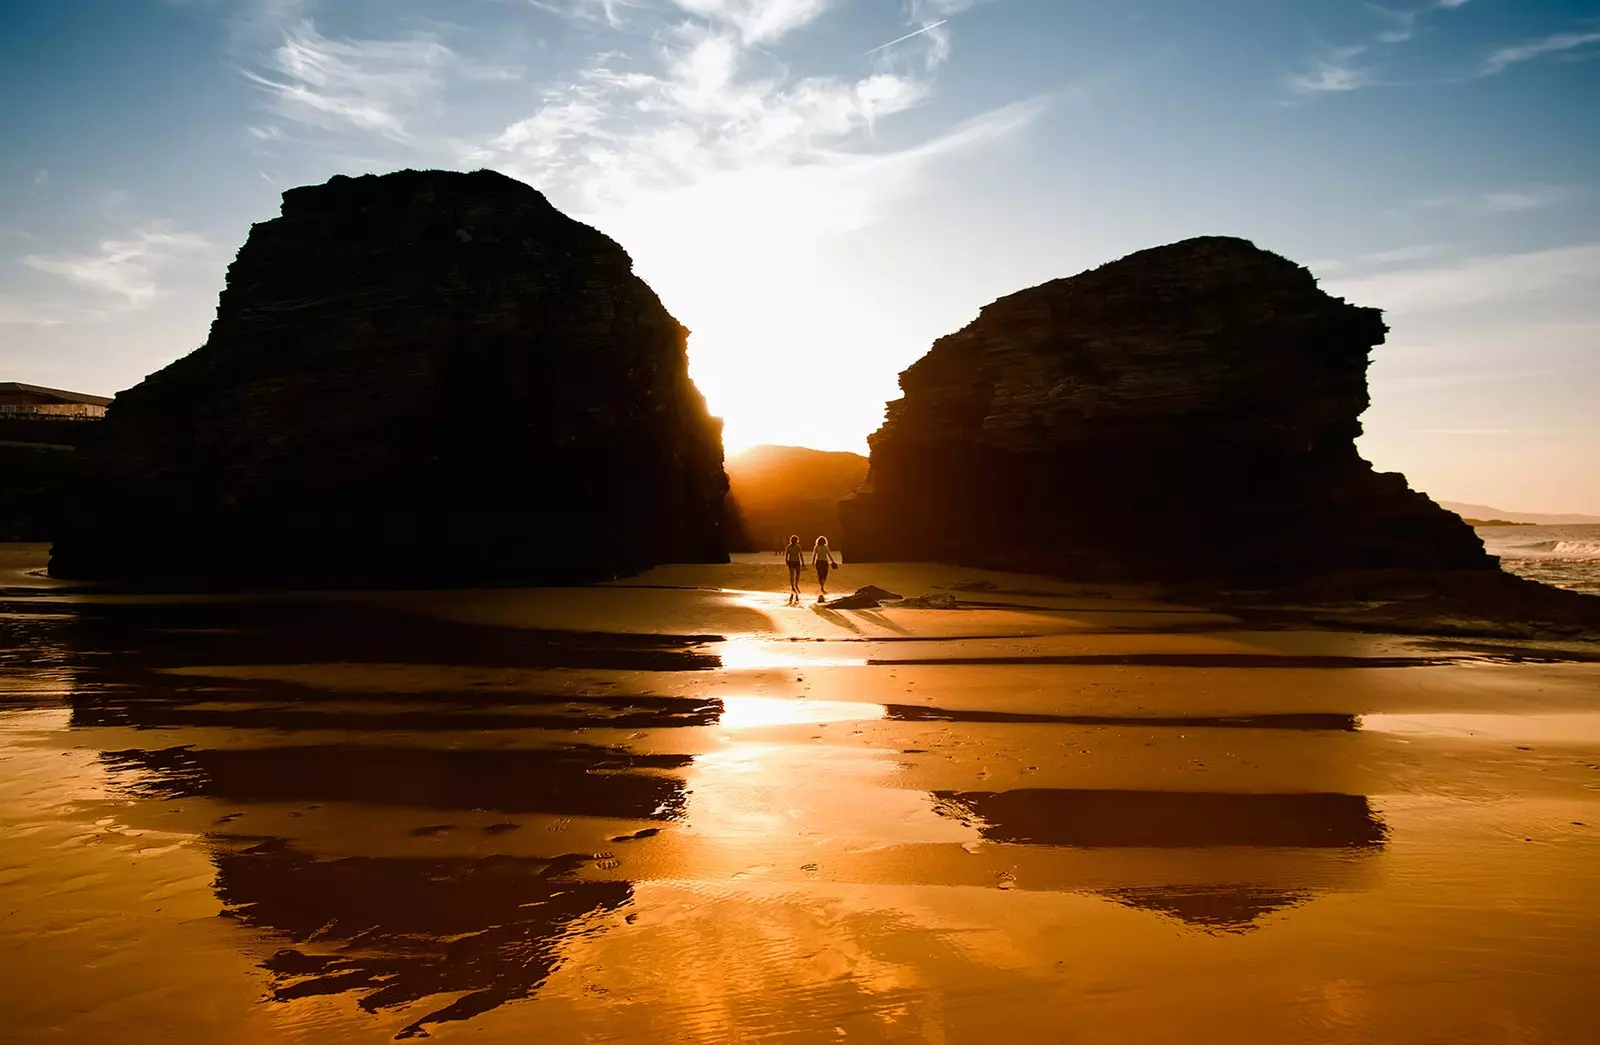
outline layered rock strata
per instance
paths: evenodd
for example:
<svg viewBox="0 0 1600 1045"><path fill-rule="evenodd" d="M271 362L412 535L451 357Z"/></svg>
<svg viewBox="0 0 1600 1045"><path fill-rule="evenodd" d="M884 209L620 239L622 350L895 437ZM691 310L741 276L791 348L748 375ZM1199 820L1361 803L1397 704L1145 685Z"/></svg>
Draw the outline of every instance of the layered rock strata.
<svg viewBox="0 0 1600 1045"><path fill-rule="evenodd" d="M944 338L900 376L903 398L889 404L884 425L871 438L870 476L864 490L843 504L844 542L853 560L935 560L1104 580L1213 581L1271 586L1332 573L1373 570L1493 570L1496 564L1471 529L1392 473L1376 473L1353 446L1368 402L1366 371L1370 352L1387 334L1381 313L1327 295L1308 270L1239 238L1205 237L1143 251L1091 271L1022 291L988 305L969 326Z"/></svg>
<svg viewBox="0 0 1600 1045"><path fill-rule="evenodd" d="M257 225L232 263L207 344L118 396L90 449L70 528L57 541L51 568L55 576L266 585L540 583L605 578L668 561L725 561L726 489L719 427L687 374L686 331L668 314L618 243L557 211L538 191L499 174L406 171L383 176L345 177L284 193L281 217Z"/></svg>

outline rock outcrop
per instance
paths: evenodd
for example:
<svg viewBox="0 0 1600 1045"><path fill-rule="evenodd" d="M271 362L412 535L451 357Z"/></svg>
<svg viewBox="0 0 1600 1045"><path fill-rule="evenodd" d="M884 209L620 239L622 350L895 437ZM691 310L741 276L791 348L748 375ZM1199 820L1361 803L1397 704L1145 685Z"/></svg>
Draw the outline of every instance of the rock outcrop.
<svg viewBox="0 0 1600 1045"><path fill-rule="evenodd" d="M0 382L0 541L48 541L57 532L65 498L71 488L78 462L76 449L92 435L110 399L19 382Z"/></svg>
<svg viewBox="0 0 1600 1045"><path fill-rule="evenodd" d="M48 541L60 526L61 502L74 474L77 462L74 448L68 445L0 440L0 541Z"/></svg>
<svg viewBox="0 0 1600 1045"><path fill-rule="evenodd" d="M1147 250L1068 279L1056 280L993 302L968 327L939 341L901 376L903 398L889 404L885 424L871 438L870 476L861 493L843 504L844 544L853 560L934 560L1103 580L1189 581L1274 586L1330 574L1374 570L1494 570L1495 564L1471 529L1392 473L1378 473L1356 453L1369 352L1387 333L1379 310L1347 304L1320 291L1311 272L1242 239L1207 237Z"/></svg>
<svg viewBox="0 0 1600 1045"><path fill-rule="evenodd" d="M725 561L726 490L719 427L687 373L686 333L633 271L628 253L603 234L560 213L534 189L497 173L408 172L347 178L284 193L281 217L256 225L233 263L207 343L116 398L88 454L71 526L56 542L51 571L62 577L263 585L544 583L605 578L669 561Z"/></svg>

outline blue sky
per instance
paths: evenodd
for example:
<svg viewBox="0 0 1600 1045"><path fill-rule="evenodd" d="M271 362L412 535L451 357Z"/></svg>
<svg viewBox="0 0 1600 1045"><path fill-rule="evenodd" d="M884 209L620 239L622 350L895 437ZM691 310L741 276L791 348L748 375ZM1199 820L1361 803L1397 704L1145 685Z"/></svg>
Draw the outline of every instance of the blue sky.
<svg viewBox="0 0 1600 1045"><path fill-rule="evenodd" d="M536 185L558 206L620 240L667 305L691 330L691 370L736 444L778 442L861 450L905 366L996 296L1196 233L1242 235L1311 267L1331 292L1386 309L1393 333L1374 358L1364 454L1436 496L1523 510L1600 511L1600 4L1542 0L334 0L9 0L0 41L0 230L0 376L109 394L203 343L226 266L254 222L274 217L282 189L342 174L410 167L495 168Z"/></svg>

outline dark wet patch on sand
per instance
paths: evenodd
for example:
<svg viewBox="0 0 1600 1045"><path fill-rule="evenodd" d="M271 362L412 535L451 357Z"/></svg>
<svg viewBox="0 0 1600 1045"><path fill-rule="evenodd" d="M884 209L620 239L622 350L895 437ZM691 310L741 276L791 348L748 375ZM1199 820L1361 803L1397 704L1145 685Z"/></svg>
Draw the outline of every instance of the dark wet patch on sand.
<svg viewBox="0 0 1600 1045"><path fill-rule="evenodd" d="M486 810L503 813L555 813L640 820L669 819L680 814L685 800L683 781L663 771L683 768L693 760L688 756L638 753L607 748L437 750L420 747L331 746L210 749L178 748L103 753L102 760L110 769L129 774L124 786L135 794L168 798L203 796L234 802L344 801L439 810Z"/></svg>
<svg viewBox="0 0 1600 1045"><path fill-rule="evenodd" d="M609 841L616 842L633 841L653 837L661 833L659 828L647 828L628 834L611 837Z"/></svg>
<svg viewBox="0 0 1600 1045"><path fill-rule="evenodd" d="M895 704L884 705L888 719L913 722L1024 723L1054 724L1095 727L1273 729L1353 731L1358 728L1358 715L1336 713L1287 713L1229 716L1133 716L1071 715L955 709Z"/></svg>
<svg viewBox="0 0 1600 1045"><path fill-rule="evenodd" d="M151 729L191 726L267 729L286 732L328 730L432 732L458 730L486 731L589 728L642 729L701 727L715 724L724 709L719 700L641 695L628 696L509 692L331 693L286 683L256 682L199 687L190 679L184 684L169 683L166 691L124 688L74 693L70 698L73 726ZM378 705L369 710L359 707L363 703Z"/></svg>
<svg viewBox="0 0 1600 1045"><path fill-rule="evenodd" d="M1465 658L1441 656L1370 656L1221 653L1120 653L1116 654L1079 654L887 659L869 659L866 664L874 666L992 666L1015 665L1060 666L1130 666L1196 668L1277 668L1320 669L1404 668L1435 666L1457 662Z"/></svg>
<svg viewBox="0 0 1600 1045"><path fill-rule="evenodd" d="M1118 847L1174 848L1245 846L1312 848L1372 848L1382 846L1387 832L1365 796L1331 793L1277 794L1116 790L1020 789L997 792L934 791L937 812L973 826L989 841L1085 848Z"/></svg>
<svg viewBox="0 0 1600 1045"><path fill-rule="evenodd" d="M329 663L403 663L494 668L574 668L655 671L712 670L720 660L695 648L722 639L716 635L655 635L526 628L458 622L406 613L390 606L362 601L307 601L275 600L263 602L218 601L84 604L72 627L77 647L113 653L146 667L252 664L273 665Z"/></svg>

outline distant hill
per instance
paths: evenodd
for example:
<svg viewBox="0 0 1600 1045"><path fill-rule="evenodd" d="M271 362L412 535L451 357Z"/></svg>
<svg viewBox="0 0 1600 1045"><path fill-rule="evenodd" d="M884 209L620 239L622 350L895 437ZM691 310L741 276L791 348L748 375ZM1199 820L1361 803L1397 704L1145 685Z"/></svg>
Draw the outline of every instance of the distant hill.
<svg viewBox="0 0 1600 1045"><path fill-rule="evenodd" d="M775 550L797 533L808 548L820 534L838 542L840 532L838 502L856 490L864 482L868 469L868 458L854 453L770 445L754 447L729 457L725 463L733 500L753 547L745 550Z"/></svg>
<svg viewBox="0 0 1600 1045"><path fill-rule="evenodd" d="M1538 525L1567 525L1600 524L1600 516L1577 514L1551 514L1511 512L1498 508L1483 505L1457 502L1438 501L1442 507L1461 516L1465 519Z"/></svg>

